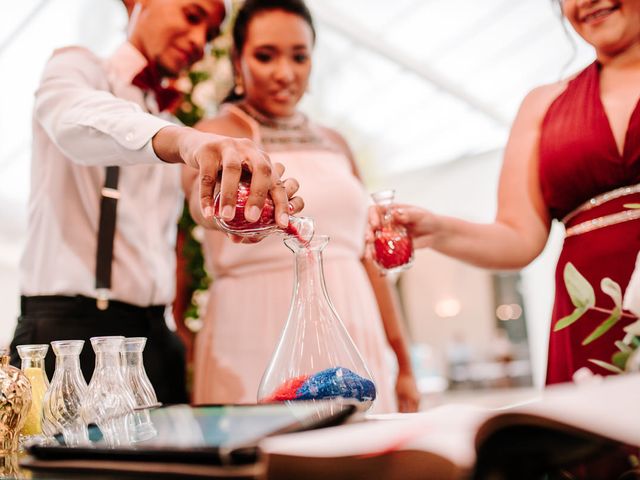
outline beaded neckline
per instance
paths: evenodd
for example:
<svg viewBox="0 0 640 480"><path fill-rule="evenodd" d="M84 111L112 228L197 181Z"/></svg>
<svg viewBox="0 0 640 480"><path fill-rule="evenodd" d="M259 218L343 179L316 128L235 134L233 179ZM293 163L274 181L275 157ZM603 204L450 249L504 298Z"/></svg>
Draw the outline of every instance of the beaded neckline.
<svg viewBox="0 0 640 480"><path fill-rule="evenodd" d="M266 150L271 151L296 150L308 148L337 151L336 147L309 120L305 114L298 112L291 117L285 118L275 118L264 115L246 102L239 102L232 105L256 123L260 132L260 140Z"/></svg>
<svg viewBox="0 0 640 480"><path fill-rule="evenodd" d="M285 118L270 117L260 112L246 102L241 102L236 105L257 122L260 126L275 130L299 130L308 126L308 118L302 112L296 112L293 116Z"/></svg>

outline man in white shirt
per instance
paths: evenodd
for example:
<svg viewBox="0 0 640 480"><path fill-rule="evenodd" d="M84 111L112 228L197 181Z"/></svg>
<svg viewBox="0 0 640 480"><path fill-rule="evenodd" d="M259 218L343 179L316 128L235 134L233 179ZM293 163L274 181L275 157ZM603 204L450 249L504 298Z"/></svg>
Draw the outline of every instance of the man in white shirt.
<svg viewBox="0 0 640 480"><path fill-rule="evenodd" d="M289 199L297 187L294 180L281 181L282 166L272 166L267 156L248 141L226 138L178 126L158 116L158 84L146 91L137 86L140 72L154 71L155 77L174 76L202 57L205 44L215 36L226 13L223 0L141 0L134 9L137 21L132 18L129 39L110 58L102 59L82 47L68 47L56 51L48 62L35 97L28 238L21 264L21 313L12 345L13 362L17 361L15 345L67 339L82 339L86 341L80 360L87 381L93 370L93 358L89 337L105 335L148 336L144 357L146 369L162 403L187 402L183 347L164 321L165 308L174 300L176 222L183 202L180 187L180 163L199 170L201 213L213 225L213 189L220 178L222 216L230 220L235 213L235 194L242 169L252 171L252 185L245 216L249 222L258 219L267 194L276 203L276 222L286 227L290 210L297 211L303 206L300 198ZM48 373L52 374L54 359L50 353L46 361Z"/></svg>

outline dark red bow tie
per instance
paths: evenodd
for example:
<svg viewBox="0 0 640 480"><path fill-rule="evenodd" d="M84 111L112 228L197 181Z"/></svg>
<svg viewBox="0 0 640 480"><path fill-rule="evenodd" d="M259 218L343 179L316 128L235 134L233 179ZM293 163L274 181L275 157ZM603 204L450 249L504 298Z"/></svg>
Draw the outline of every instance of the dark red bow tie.
<svg viewBox="0 0 640 480"><path fill-rule="evenodd" d="M171 86L167 87L162 85L163 78L158 69L154 64L150 63L145 67L132 79L132 84L147 92L153 92L160 111L170 110L168 111L174 111L181 101L184 94Z"/></svg>

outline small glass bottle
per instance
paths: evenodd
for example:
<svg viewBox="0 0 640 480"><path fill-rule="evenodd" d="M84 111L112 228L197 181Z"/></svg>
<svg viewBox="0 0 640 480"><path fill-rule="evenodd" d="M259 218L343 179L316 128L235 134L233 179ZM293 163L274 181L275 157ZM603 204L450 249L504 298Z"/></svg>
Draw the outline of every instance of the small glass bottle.
<svg viewBox="0 0 640 480"><path fill-rule="evenodd" d="M49 381L44 368L44 360L48 351L49 345L45 344L36 344L32 345L17 345L17 351L21 359L21 369L29 380L31 385L32 400L30 409L25 423L21 431L22 436L24 441L29 441L37 439L42 433L42 420L43 402L46 391L49 385Z"/></svg>
<svg viewBox="0 0 640 480"><path fill-rule="evenodd" d="M84 340L65 340L51 342L52 349L56 357L55 371L50 384L44 396L43 403L43 433L49 437L61 433L67 446L80 446L89 444L88 431L81 414L81 407L87 389L87 385L81 371L79 357L84 345Z"/></svg>
<svg viewBox="0 0 640 480"><path fill-rule="evenodd" d="M156 407L160 405L157 399L155 391L146 373L143 361L143 353L147 339L146 337L133 337L124 339L122 355L124 369L123 370L125 381L128 385L135 401L135 408L140 409Z"/></svg>
<svg viewBox="0 0 640 480"><path fill-rule="evenodd" d="M385 190L371 194L380 214L381 227L374 232L374 260L379 269L384 273L390 273L399 272L407 269L412 265L414 256L412 240L404 226L400 225L393 221L392 208L395 194L395 190Z"/></svg>
<svg viewBox="0 0 640 480"><path fill-rule="evenodd" d="M325 283L322 262L322 252L330 239L325 236L315 236L310 242L302 243L292 236L283 241L295 255L295 275L293 295L287 321L276 349L262 379L258 394L258 402L277 402L297 400L346 399L357 402L364 411L371 406L376 396L376 389L368 369L329 299Z"/></svg>
<svg viewBox="0 0 640 480"><path fill-rule="evenodd" d="M91 337L91 343L96 356L95 368L82 405L82 415L85 422L97 424L101 431L107 446L112 447L127 445L131 444L132 416L135 406L135 401L122 373L121 351L123 350L124 336L119 336Z"/></svg>
<svg viewBox="0 0 640 480"><path fill-rule="evenodd" d="M229 220L224 220L221 215L219 206L220 200L220 193L216 195L214 203L214 217L219 228L228 233L239 236L248 238L259 239L278 231L288 235L296 236L302 241L308 241L313 237L314 231L314 224L312 219L305 217L301 217L290 215L288 226L283 229L276 224L274 214L274 205L271 199L267 198L260 216L256 222L249 222L245 219L244 212L244 208L250 192L250 181L247 179L240 181L237 194L235 214L233 219Z"/></svg>
<svg viewBox="0 0 640 480"><path fill-rule="evenodd" d="M147 338L143 337L131 337L124 340L121 356L123 363L123 374L135 401L135 407L133 415L131 439L134 443L150 439L157 435L157 431L152 423L148 409L162 405L158 401L155 391L145 371L143 360L143 352L146 344Z"/></svg>

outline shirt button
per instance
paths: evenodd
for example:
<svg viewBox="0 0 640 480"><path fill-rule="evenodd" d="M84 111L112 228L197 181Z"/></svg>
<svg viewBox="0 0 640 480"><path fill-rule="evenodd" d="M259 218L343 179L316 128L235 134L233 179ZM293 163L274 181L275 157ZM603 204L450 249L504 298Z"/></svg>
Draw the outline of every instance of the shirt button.
<svg viewBox="0 0 640 480"><path fill-rule="evenodd" d="M134 134L131 132L130 132L126 134L125 139L125 140L130 142L131 141L134 139Z"/></svg>

